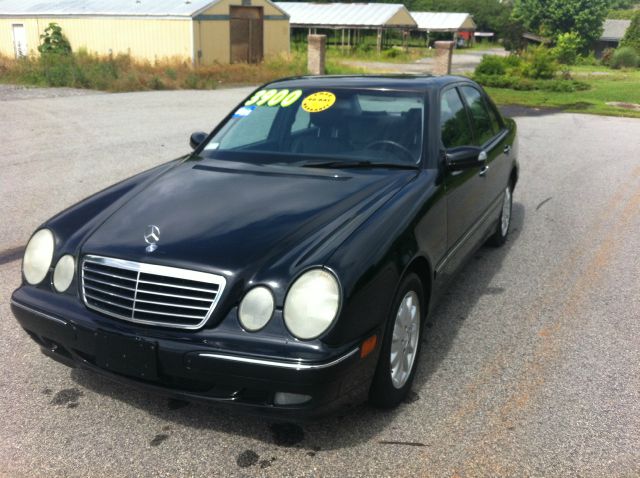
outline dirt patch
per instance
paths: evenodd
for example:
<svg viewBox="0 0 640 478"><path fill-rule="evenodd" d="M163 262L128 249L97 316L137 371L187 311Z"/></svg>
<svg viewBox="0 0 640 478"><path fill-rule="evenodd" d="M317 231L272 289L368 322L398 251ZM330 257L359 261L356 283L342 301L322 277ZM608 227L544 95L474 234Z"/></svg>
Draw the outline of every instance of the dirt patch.
<svg viewBox="0 0 640 478"><path fill-rule="evenodd" d="M623 102L606 102L607 105L635 111L640 111L640 104Z"/></svg>

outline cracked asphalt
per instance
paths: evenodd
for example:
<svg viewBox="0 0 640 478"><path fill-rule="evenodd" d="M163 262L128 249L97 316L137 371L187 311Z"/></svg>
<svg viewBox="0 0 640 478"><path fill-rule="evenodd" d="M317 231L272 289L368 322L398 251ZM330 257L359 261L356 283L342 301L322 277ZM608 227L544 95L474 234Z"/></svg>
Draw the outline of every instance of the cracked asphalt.
<svg viewBox="0 0 640 478"><path fill-rule="evenodd" d="M62 365L43 356L14 320L9 309L10 293L19 284L21 249L35 228L50 216L101 188L187 151L189 133L212 127L249 89L232 90L94 94L1 91L0 100L0 312L0 475L13 477L136 476L391 476L464 477L527 476L640 477L640 120L515 109L520 130L521 180L515 192L512 236L504 249L481 249L466 267L432 316L411 398L395 411L381 412L364 405L338 416L303 426L232 414L210 407L153 396Z"/></svg>

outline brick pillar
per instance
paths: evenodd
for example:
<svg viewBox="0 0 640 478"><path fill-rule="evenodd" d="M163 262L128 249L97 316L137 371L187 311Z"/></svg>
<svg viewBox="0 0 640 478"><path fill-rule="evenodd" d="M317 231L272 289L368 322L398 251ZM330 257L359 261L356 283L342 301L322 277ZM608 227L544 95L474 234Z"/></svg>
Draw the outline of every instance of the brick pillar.
<svg viewBox="0 0 640 478"><path fill-rule="evenodd" d="M309 34L308 37L308 70L311 75L325 75L325 64L326 42L326 35Z"/></svg>
<svg viewBox="0 0 640 478"><path fill-rule="evenodd" d="M433 72L436 75L446 75L451 73L452 52L454 45L454 41L435 41L435 62Z"/></svg>

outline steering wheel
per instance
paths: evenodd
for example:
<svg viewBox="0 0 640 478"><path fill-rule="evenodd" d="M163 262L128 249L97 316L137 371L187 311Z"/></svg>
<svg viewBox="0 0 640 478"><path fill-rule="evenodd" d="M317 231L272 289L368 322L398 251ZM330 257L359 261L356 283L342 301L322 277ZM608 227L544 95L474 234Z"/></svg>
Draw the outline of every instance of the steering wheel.
<svg viewBox="0 0 640 478"><path fill-rule="evenodd" d="M414 154L407 148L401 144L397 142L390 140L376 140L365 145L364 149L373 149L377 146L386 146L386 145L395 147L407 156L411 162L415 162Z"/></svg>

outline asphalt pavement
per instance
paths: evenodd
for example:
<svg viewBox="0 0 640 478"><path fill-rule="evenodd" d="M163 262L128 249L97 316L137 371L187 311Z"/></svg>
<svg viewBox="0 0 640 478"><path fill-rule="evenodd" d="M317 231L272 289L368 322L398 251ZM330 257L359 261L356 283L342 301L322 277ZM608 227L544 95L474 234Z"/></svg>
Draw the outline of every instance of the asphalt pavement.
<svg viewBox="0 0 640 478"><path fill-rule="evenodd" d="M77 95L0 91L0 396L0 476L224 476L423 477L527 476L640 477L640 150L640 122L636 120L516 109L520 135L521 178L514 195L513 228L509 243L502 249L482 248L462 272L430 320L412 395L396 411L382 412L363 405L335 417L303 426L232 414L216 408L161 398L110 382L84 371L69 369L41 355L11 315L8 298L20 280L20 252L31 233L51 215L110 184L187 152L190 132L209 129L250 90L246 89Z"/></svg>

